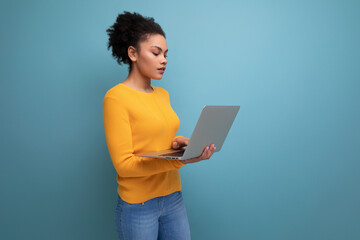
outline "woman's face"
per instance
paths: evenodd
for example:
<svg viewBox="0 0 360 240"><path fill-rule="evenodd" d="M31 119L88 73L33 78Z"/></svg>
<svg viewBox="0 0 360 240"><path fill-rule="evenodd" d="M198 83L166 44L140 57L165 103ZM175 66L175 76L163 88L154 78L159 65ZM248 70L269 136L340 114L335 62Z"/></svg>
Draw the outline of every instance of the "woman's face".
<svg viewBox="0 0 360 240"><path fill-rule="evenodd" d="M148 78L159 80L161 79L164 73L167 62L167 58L166 60L168 50L165 38L159 34L150 35L147 40L143 41L139 44L140 46L140 51L136 50L136 60L132 63L136 65L136 68L140 74ZM134 65L132 70L135 70Z"/></svg>

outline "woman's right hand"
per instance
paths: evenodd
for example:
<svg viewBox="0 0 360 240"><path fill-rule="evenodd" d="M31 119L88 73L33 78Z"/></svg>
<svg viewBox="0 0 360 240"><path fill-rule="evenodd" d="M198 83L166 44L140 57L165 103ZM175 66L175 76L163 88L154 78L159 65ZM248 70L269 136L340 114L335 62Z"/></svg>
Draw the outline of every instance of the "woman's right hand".
<svg viewBox="0 0 360 240"><path fill-rule="evenodd" d="M184 162L185 164L198 162L203 160L207 160L211 157L214 152L216 148L213 143L210 145L204 148L202 155L198 157L185 160L181 161Z"/></svg>

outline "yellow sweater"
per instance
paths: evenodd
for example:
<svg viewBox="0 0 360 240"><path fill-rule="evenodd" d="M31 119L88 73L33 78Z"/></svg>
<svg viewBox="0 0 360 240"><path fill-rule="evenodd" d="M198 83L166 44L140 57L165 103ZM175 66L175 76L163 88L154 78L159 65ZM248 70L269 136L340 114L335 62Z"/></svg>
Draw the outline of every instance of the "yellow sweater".
<svg viewBox="0 0 360 240"><path fill-rule="evenodd" d="M178 169L185 165L181 161L175 160L160 159L134 156L135 155L151 151L157 151L171 148L172 141L179 136L173 137L179 128L180 122L178 117L171 107L169 95L167 91L160 87L152 86L153 92L147 93L133 89L122 83L120 83L109 90L104 97L103 106L103 115L106 140L112 162L117 172L118 193L123 200L129 203L140 203L159 196L164 196L172 193L181 190L181 182Z"/></svg>

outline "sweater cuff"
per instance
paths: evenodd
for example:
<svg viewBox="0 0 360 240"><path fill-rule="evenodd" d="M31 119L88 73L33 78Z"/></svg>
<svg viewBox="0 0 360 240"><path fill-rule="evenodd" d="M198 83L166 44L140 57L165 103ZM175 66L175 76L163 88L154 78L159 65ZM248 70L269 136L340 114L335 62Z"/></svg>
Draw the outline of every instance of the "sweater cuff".
<svg viewBox="0 0 360 240"><path fill-rule="evenodd" d="M176 168L179 169L183 166L187 164L183 161L179 160L171 160L169 161L173 161Z"/></svg>

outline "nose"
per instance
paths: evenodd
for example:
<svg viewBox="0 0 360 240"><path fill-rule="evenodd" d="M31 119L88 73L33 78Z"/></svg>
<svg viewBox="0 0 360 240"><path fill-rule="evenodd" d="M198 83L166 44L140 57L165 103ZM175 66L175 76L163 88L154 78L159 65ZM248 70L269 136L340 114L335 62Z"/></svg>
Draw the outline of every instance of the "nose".
<svg viewBox="0 0 360 240"><path fill-rule="evenodd" d="M166 65L167 63L167 59L164 57L163 56L161 63L161 64Z"/></svg>

